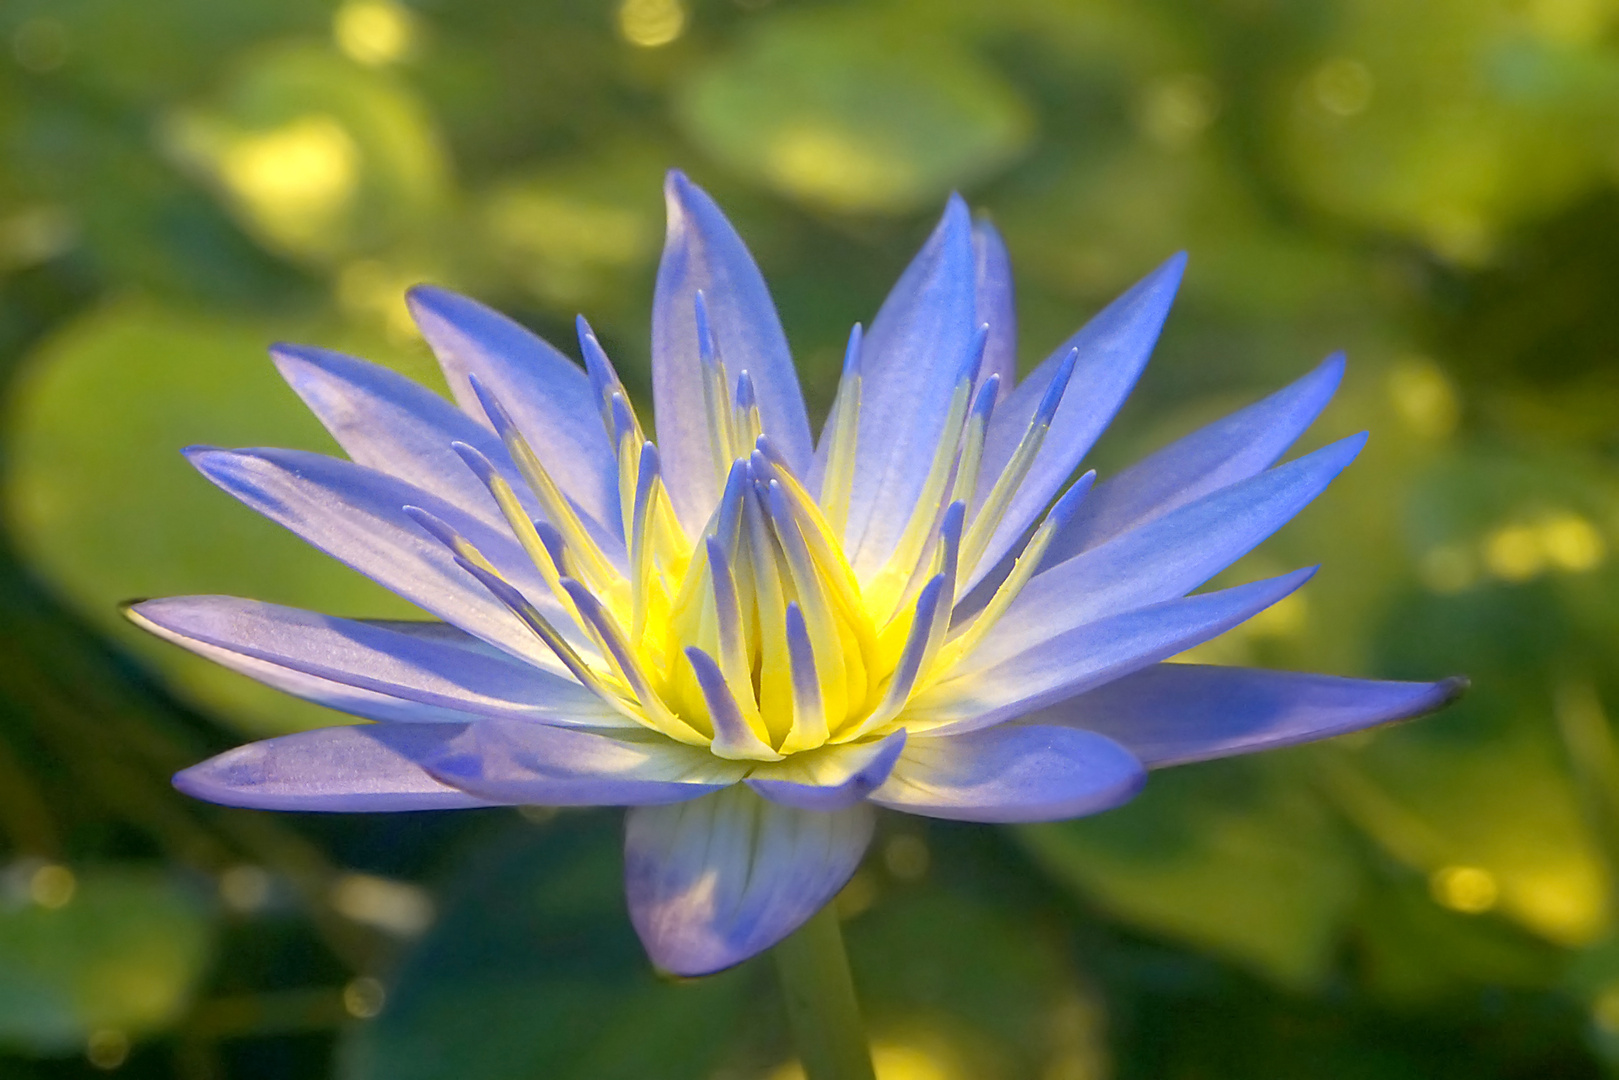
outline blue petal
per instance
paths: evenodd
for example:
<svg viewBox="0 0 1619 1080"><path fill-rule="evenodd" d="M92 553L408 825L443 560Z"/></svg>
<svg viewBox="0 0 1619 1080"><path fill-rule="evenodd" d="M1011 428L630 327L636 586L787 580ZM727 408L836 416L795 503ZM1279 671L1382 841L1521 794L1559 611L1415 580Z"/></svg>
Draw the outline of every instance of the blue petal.
<svg viewBox="0 0 1619 1080"><path fill-rule="evenodd" d="M419 760L434 776L460 790L494 802L542 805L647 805L677 803L717 791L739 780L744 767L641 729L605 733L517 721L491 720L469 725L453 738L437 743Z"/></svg>
<svg viewBox="0 0 1619 1080"><path fill-rule="evenodd" d="M1056 535L1044 558L1043 565L1057 564L1169 511L1269 468L1317 418L1337 389L1345 369L1342 354L1335 354L1301 379L1254 404L1214 422L1155 453L1100 484L1072 521Z"/></svg>
<svg viewBox="0 0 1619 1080"><path fill-rule="evenodd" d="M874 813L865 802L831 813L800 810L765 800L740 785L701 799L668 807L632 808L627 817L625 860L626 888L632 922L654 963L684 977L708 974L741 962L782 940L834 897L858 867L872 834Z"/></svg>
<svg viewBox="0 0 1619 1080"><path fill-rule="evenodd" d="M1079 360L1039 453L980 560L965 584L969 587L991 570L1026 530L1070 476L1127 397L1149 357L1179 285L1185 263L1185 255L1176 255L1104 309L1062 345L1017 387L992 417L986 437L981 475L973 506L978 507L1010 460L1049 385L1069 353L1078 348Z"/></svg>
<svg viewBox="0 0 1619 1080"><path fill-rule="evenodd" d="M238 747L176 774L173 785L187 795L224 805L269 810L343 812L398 811L479 807L493 804L441 783L420 766L417 760L456 734L459 728L448 724L392 724L326 728L275 738Z"/></svg>
<svg viewBox="0 0 1619 1080"><path fill-rule="evenodd" d="M669 174L665 187L668 221L666 243L658 271L654 301L652 355L655 419L665 481L679 518L690 529L699 528L714 508L719 494L714 448L710 445L695 322L695 294L702 290L719 353L732 379L746 369L756 389L762 427L799 476L806 475L812 458L811 436L803 399L786 340L769 291L748 250L712 199L677 170Z"/></svg>
<svg viewBox="0 0 1619 1080"><path fill-rule="evenodd" d="M441 396L383 366L320 348L280 344L270 351L280 373L354 462L386 473L433 494L498 527L505 527L502 517L486 491L450 447L453 442L465 442L497 462L534 517L540 514L501 444L488 430Z"/></svg>
<svg viewBox="0 0 1619 1080"><path fill-rule="evenodd" d="M313 453L276 449L233 451L193 447L186 456L210 480L252 508L428 612L511 653L552 670L561 670L554 656L504 606L455 564L453 556L401 510L406 505L420 506L455 526L543 611L563 614L532 564L508 531L491 528L469 515L415 487L363 466Z"/></svg>
<svg viewBox="0 0 1619 1080"><path fill-rule="evenodd" d="M905 745L906 733L902 730L878 741L865 744L831 747L795 755L779 768L759 767L747 782L751 788L772 801L806 810L832 811L856 804L886 780Z"/></svg>
<svg viewBox="0 0 1619 1080"><path fill-rule="evenodd" d="M1006 618L959 667L960 673L915 697L899 720L915 736L925 731L936 733L969 731L992 726L1070 697L1164 659L1230 629L1297 589L1315 572L1312 567L1275 578L1162 603L1079 626L1023 649L1021 634L998 638Z"/></svg>
<svg viewBox="0 0 1619 1080"><path fill-rule="evenodd" d="M616 458L601 420L601 412L585 371L562 353L514 321L470 299L434 286L417 286L407 296L414 317L442 367L449 386L461 408L482 424L485 413L470 383L474 376L499 399L561 490L593 521L615 536L623 538L618 502Z"/></svg>
<svg viewBox="0 0 1619 1080"><path fill-rule="evenodd" d="M1033 724L1062 724L1105 734L1127 747L1150 767L1161 767L1269 749L1324 738L1430 712L1450 703L1466 688L1466 679L1450 679L1432 683L1354 679L1314 674L1186 664L1166 663L1149 667L1028 717Z"/></svg>
<svg viewBox="0 0 1619 1080"><path fill-rule="evenodd" d="M190 649L199 644L309 676L444 710L463 723L467 715L553 723L604 726L634 724L572 679L546 671L494 650L475 650L382 626L229 596L192 596L145 601L130 608L130 617Z"/></svg>
<svg viewBox="0 0 1619 1080"><path fill-rule="evenodd" d="M888 296L863 340L860 362L862 399L856 450L856 465L846 535L856 569L865 572L880 566L897 541L925 482L964 357L972 347L977 329L974 291L976 268L969 211L959 197L953 196L938 226Z"/></svg>
<svg viewBox="0 0 1619 1080"><path fill-rule="evenodd" d="M1002 397L1015 385L1017 370L1016 345L1016 317L1012 271L1009 256L1003 240L995 226L985 218L974 223L972 238L975 258L975 324L989 326L989 335L979 379L984 380L993 374L999 376Z"/></svg>
<svg viewBox="0 0 1619 1080"><path fill-rule="evenodd" d="M1146 770L1130 752L1108 737L1069 727L1015 725L955 736L913 738L887 781L870 796L873 803L923 816L965 821L1011 823L1055 821L1088 815L1118 806L1134 798L1146 780Z"/></svg>
<svg viewBox="0 0 1619 1080"><path fill-rule="evenodd" d="M1361 433L1185 505L1033 577L994 631L995 647L1008 652L1117 612L1135 609L1183 595L1207 582L1290 520L1313 499L1352 461L1366 441Z"/></svg>

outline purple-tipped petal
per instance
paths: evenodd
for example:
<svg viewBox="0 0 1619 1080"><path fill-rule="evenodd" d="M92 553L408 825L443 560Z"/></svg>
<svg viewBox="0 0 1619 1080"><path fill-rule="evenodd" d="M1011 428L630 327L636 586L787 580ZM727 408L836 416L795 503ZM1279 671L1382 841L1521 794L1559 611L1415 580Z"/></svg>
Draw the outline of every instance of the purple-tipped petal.
<svg viewBox="0 0 1619 1080"><path fill-rule="evenodd" d="M632 921L652 960L662 968L686 977L707 974L735 965L779 942L831 900L857 869L872 834L874 813L864 802L832 813L800 810L769 801L740 786L676 806L633 808L627 816L625 859L626 889Z"/></svg>
<svg viewBox="0 0 1619 1080"><path fill-rule="evenodd" d="M1304 673L1162 662L1027 717L1030 724L1059 724L1106 734L1128 748L1150 767L1163 767L1280 747L1329 737L1434 711L1454 700L1466 689L1466 679L1449 679L1431 683L1356 679Z"/></svg>
<svg viewBox="0 0 1619 1080"><path fill-rule="evenodd" d="M199 645L236 654L294 672L458 714L560 724L619 726L634 724L575 681L495 651L476 651L381 626L229 596L191 596L145 601L130 608L130 617L188 648Z"/></svg>
<svg viewBox="0 0 1619 1080"><path fill-rule="evenodd" d="M470 383L474 376L496 395L561 490L589 517L606 531L621 538L618 503L616 458L601 422L601 413L585 371L548 343L514 321L466 297L435 286L418 286L407 294L411 312L437 358L459 406L481 424L485 414Z"/></svg>
<svg viewBox="0 0 1619 1080"><path fill-rule="evenodd" d="M1014 627L1003 632L1004 621L988 633L979 648L960 663L958 673L912 699L900 720L914 735L955 733L987 728L1073 696L1157 662L1229 630L1297 589L1315 573L1313 567L1270 579L1157 604L1110 617L1069 630L1026 648L1018 648L1023 639Z"/></svg>
<svg viewBox="0 0 1619 1080"><path fill-rule="evenodd" d="M812 458L811 436L802 395L779 318L766 285L744 243L710 197L678 171L670 173L665 186L668 221L666 243L658 271L654 301L652 354L655 421L669 495L682 522L691 531L702 527L719 496L715 458L708 431L695 318L695 295L702 291L719 355L733 377L745 367L755 384L762 425L800 476L806 474Z"/></svg>
<svg viewBox="0 0 1619 1080"><path fill-rule="evenodd" d="M497 805L446 785L427 773L417 761L459 733L458 726L447 724L387 724L317 729L240 746L175 774L173 785L187 795L224 805L267 810L335 812L379 812L466 808Z"/></svg>
<svg viewBox="0 0 1619 1080"><path fill-rule="evenodd" d="M381 471L450 502L495 527L505 527L498 509L450 448L453 441L469 444L498 465L533 517L540 514L501 444L488 429L441 396L386 367L320 348L282 344L272 347L271 355L280 373L355 463Z"/></svg>
<svg viewBox="0 0 1619 1080"><path fill-rule="evenodd" d="M969 211L958 195L952 197L937 227L892 290L863 339L861 354L862 398L853 485L845 534L855 568L864 573L882 564L900 535L924 484L963 361L973 347L978 327L974 295L976 268Z"/></svg>
<svg viewBox="0 0 1619 1080"><path fill-rule="evenodd" d="M468 538L542 609L566 617L509 531L496 529L415 487L371 469L324 455L284 449L229 450L196 447L186 453L193 465L219 487L315 546L436 616L537 665L559 671L555 658L508 610L454 563L454 557L404 512L405 505L421 506Z"/></svg>
<svg viewBox="0 0 1619 1080"><path fill-rule="evenodd" d="M1296 382L1167 446L1098 485L1089 503L1070 525L1057 534L1044 557L1042 566L1057 564L1189 502L1260 473L1271 466L1317 418L1339 386L1344 372L1343 354L1335 354Z"/></svg>
<svg viewBox="0 0 1619 1080"><path fill-rule="evenodd" d="M1056 821L1088 815L1118 806L1135 797L1146 780L1145 768L1128 750L1103 735L1065 726L1002 726L955 737L912 738L887 781L870 796L873 803L922 816L978 822L1014 823Z"/></svg>
<svg viewBox="0 0 1619 1080"><path fill-rule="evenodd" d="M972 237L975 259L975 323L990 327L980 378L981 383L992 375L999 375L1001 388L1007 392L1014 386L1017 372L1016 345L1016 317L1012 270L1009 255L1000 233L988 219L981 219L974 223Z"/></svg>
<svg viewBox="0 0 1619 1080"><path fill-rule="evenodd" d="M779 770L758 769L747 781L748 786L769 800L800 809L827 812L859 803L888 778L905 745L906 733L903 729L875 742L833 747L794 756Z"/></svg>
<svg viewBox="0 0 1619 1080"><path fill-rule="evenodd" d="M540 805L659 805L694 799L736 783L745 769L642 729L606 733L506 720L492 720L470 725L423 756L421 762L437 778L457 789L494 802Z"/></svg>
<svg viewBox="0 0 1619 1080"><path fill-rule="evenodd" d="M1149 357L1178 288L1185 265L1185 255L1175 255L1103 310L1063 344L1004 400L992 416L985 443L981 473L973 505L976 510L1010 460L1042 398L1070 351L1079 349L1079 362L1038 455L968 581L968 587L987 574L1019 539L1075 469L1127 397Z"/></svg>
<svg viewBox="0 0 1619 1080"><path fill-rule="evenodd" d="M1040 640L1118 612L1132 610L1183 595L1208 581L1281 527L1327 487L1358 454L1366 439L1361 433L1187 504L1033 577L997 627L995 648L1007 651L1032 645Z"/></svg>

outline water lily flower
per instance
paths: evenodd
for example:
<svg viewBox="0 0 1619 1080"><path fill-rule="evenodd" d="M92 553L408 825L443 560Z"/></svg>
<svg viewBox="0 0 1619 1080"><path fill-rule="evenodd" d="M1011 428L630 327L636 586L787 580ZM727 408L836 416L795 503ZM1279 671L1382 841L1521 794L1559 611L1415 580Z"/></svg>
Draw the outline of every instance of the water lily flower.
<svg viewBox="0 0 1619 1080"><path fill-rule="evenodd" d="M583 367L504 316L438 287L414 289L409 303L448 380L454 404L383 367L314 347L275 346L277 367L340 444L349 460L298 450L189 448L189 461L221 489L428 612L435 622L356 620L219 595L135 603L129 617L154 633L271 686L376 723L308 731L242 746L179 773L178 789L221 804L278 810L375 812L522 804L628 806L625 865L630 915L654 962L681 975L715 972L772 946L824 906L852 876L873 832L874 808L976 822L1047 822L1115 808L1140 791L1148 769L1298 743L1425 712L1449 699L1457 684L1374 681L1165 661L1263 611L1306 583L1313 568L1215 591L1193 592L1297 514L1358 454L1361 434L1275 466L1340 382L1341 358L1103 481L1074 473L1141 373L1182 275L1183 257L1171 257L1017 381L1010 265L999 235L955 198L864 334L855 327L831 415L815 438L772 298L746 247L708 195L673 172L652 323L655 441L588 324L578 322Z"/></svg>

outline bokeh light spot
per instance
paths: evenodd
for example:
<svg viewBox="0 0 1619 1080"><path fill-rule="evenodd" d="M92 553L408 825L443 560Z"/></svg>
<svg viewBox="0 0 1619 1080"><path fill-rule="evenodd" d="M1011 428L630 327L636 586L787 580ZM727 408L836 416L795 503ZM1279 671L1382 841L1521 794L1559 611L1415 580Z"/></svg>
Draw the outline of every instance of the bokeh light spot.
<svg viewBox="0 0 1619 1080"><path fill-rule="evenodd" d="M223 181L252 214L278 235L300 235L314 228L321 228L347 205L358 184L361 160L359 150L343 125L329 115L308 115L269 132L240 138L224 154L220 164Z"/></svg>
<svg viewBox="0 0 1619 1080"><path fill-rule="evenodd" d="M263 909L268 901L271 889L270 875L260 867L245 864L228 868L219 877L219 890L221 899L228 908L243 913L251 913Z"/></svg>
<svg viewBox="0 0 1619 1080"><path fill-rule="evenodd" d="M883 852L884 864L891 875L900 880L915 881L925 876L930 864L930 853L924 838L911 833L901 833L892 837L885 846Z"/></svg>
<svg viewBox="0 0 1619 1080"><path fill-rule="evenodd" d="M343 990L343 1002L345 1011L351 1016L360 1019L372 1019L380 1014L386 1002L386 992L382 983L373 976L359 976L347 983Z"/></svg>
<svg viewBox="0 0 1619 1080"><path fill-rule="evenodd" d="M1172 149L1190 144L1212 124L1217 115L1220 103L1218 89L1208 78L1194 74L1186 74L1152 83L1143 94L1138 113L1138 120L1144 133L1156 143Z"/></svg>
<svg viewBox="0 0 1619 1080"><path fill-rule="evenodd" d="M1435 872L1430 879L1430 891L1436 902L1449 909L1468 914L1481 914L1493 908L1499 897L1499 888L1494 876L1483 868L1456 865L1444 867Z"/></svg>
<svg viewBox="0 0 1619 1080"><path fill-rule="evenodd" d="M425 931L434 919L435 911L431 896L419 886L363 873L348 873L340 876L332 888L330 901L334 909L347 918L402 936L413 936Z"/></svg>
<svg viewBox="0 0 1619 1080"><path fill-rule="evenodd" d="M1402 361L1393 366L1388 375L1387 383L1390 399L1398 416L1413 433L1427 439L1440 439L1455 431L1460 415L1460 406L1454 387L1435 363L1425 359L1417 358Z"/></svg>
<svg viewBox="0 0 1619 1080"><path fill-rule="evenodd" d="M1461 592L1476 582L1478 575L1478 567L1470 550L1463 545L1447 544L1433 548L1423 555L1418 567L1420 579L1425 587L1436 594L1449 595Z"/></svg>
<svg viewBox="0 0 1619 1080"><path fill-rule="evenodd" d="M11 42L13 56L19 66L33 74L45 74L60 68L69 56L71 42L66 26L57 19L38 17L25 21L13 32Z"/></svg>
<svg viewBox="0 0 1619 1080"><path fill-rule="evenodd" d="M874 1039L871 1048L873 1070L877 1080L965 1080L963 1073L940 1051L914 1043ZM805 1074L800 1063L793 1061L779 1066L767 1075L766 1080L805 1080Z"/></svg>
<svg viewBox="0 0 1619 1080"><path fill-rule="evenodd" d="M686 28L688 15L680 0L625 0L618 9L617 23L620 34L628 43L645 48L655 48L670 44L679 38Z"/></svg>
<svg viewBox="0 0 1619 1080"><path fill-rule="evenodd" d="M878 893L876 885L870 874L862 870L856 872L836 896L834 902L836 911L840 919L846 920L853 919L873 906L877 899Z"/></svg>
<svg viewBox="0 0 1619 1080"><path fill-rule="evenodd" d="M333 18L333 37L344 54L362 64L377 66L408 58L414 50L417 36L413 15L400 5L384 0L352 0L340 7Z"/></svg>
<svg viewBox="0 0 1619 1080"><path fill-rule="evenodd" d="M1510 524L1496 529L1486 536L1483 546L1484 562L1490 573L1502 580L1515 583L1529 581L1545 569L1546 559L1537 528L1526 524Z"/></svg>
<svg viewBox="0 0 1619 1080"><path fill-rule="evenodd" d="M1342 57L1326 61L1313 72L1309 80L1310 93L1316 103L1329 114L1342 118L1354 117L1366 111L1372 103L1375 89L1375 81L1369 68L1357 59Z"/></svg>
<svg viewBox="0 0 1619 1080"><path fill-rule="evenodd" d="M840 208L858 209L872 203L886 203L911 190L918 183L910 164L902 157L885 152L883 148L830 126L801 124L783 128L765 152L764 167L774 184Z"/></svg>
<svg viewBox="0 0 1619 1080"><path fill-rule="evenodd" d="M77 890L77 878L71 870L62 865L48 863L38 867L29 878L28 888L30 899L41 907L54 910L64 907L72 900Z"/></svg>
<svg viewBox="0 0 1619 1080"><path fill-rule="evenodd" d="M1556 567L1573 572L1581 572L1596 568L1606 557L1606 544L1601 534L1591 522L1576 513L1566 512L1549 518L1540 525L1540 540L1547 556Z"/></svg>
<svg viewBox="0 0 1619 1080"><path fill-rule="evenodd" d="M1592 1019L1599 1028L1608 1034L1619 1034L1619 984L1610 984L1602 989L1592 1004Z"/></svg>
<svg viewBox="0 0 1619 1080"><path fill-rule="evenodd" d="M86 1046L86 1057L94 1067L104 1070L117 1069L127 1061L131 1047L129 1037L125 1032L115 1029L101 1029L91 1033Z"/></svg>
<svg viewBox="0 0 1619 1080"><path fill-rule="evenodd" d="M408 289L420 281L422 276L399 271L378 260L365 259L347 264L339 273L335 285L336 297L341 308L352 317L363 320L379 322L390 341L397 345L409 344L420 336L405 299Z"/></svg>

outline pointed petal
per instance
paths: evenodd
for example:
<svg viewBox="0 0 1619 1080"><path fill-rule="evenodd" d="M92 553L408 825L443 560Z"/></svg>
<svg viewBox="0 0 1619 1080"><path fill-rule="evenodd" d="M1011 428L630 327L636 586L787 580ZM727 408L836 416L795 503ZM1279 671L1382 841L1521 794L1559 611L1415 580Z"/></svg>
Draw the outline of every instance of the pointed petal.
<svg viewBox="0 0 1619 1080"><path fill-rule="evenodd" d="M1111 615L1182 596L1208 581L1281 527L1324 490L1358 454L1366 439L1361 433L1178 508L1081 555L1035 575L997 626L996 647L1008 651L1025 647L1069 629Z"/></svg>
<svg viewBox="0 0 1619 1080"><path fill-rule="evenodd" d="M1127 397L1149 357L1179 285L1185 264L1185 255L1175 255L1103 310L1063 344L1007 397L990 420L974 507L980 504L1011 457L1052 380L1070 352L1079 349L1079 360L1038 455L968 581L968 587L989 572L1026 530L1070 476Z"/></svg>
<svg viewBox="0 0 1619 1080"><path fill-rule="evenodd" d="M1466 679L1449 679L1431 683L1357 679L1302 673L1162 662L1027 717L1030 724L1060 724L1105 734L1128 748L1150 767L1162 767L1275 748L1329 737L1434 711L1453 701L1466 687Z"/></svg>
<svg viewBox="0 0 1619 1080"><path fill-rule="evenodd" d="M740 786L676 806L633 808L627 816L625 860L626 888L632 921L654 963L684 977L708 974L736 964L778 943L833 898L857 869L872 834L874 815L870 805L860 804L830 813L800 810L768 801Z"/></svg>
<svg viewBox="0 0 1619 1080"><path fill-rule="evenodd" d="M130 617L188 648L196 644L236 654L305 675L460 714L547 723L612 726L632 723L576 682L496 651L475 651L380 626L257 601L225 596L190 596L145 601L130 608Z"/></svg>
<svg viewBox="0 0 1619 1080"><path fill-rule="evenodd" d="M450 448L457 440L475 447L498 466L522 498L528 493L502 445L489 429L439 395L385 367L325 349L279 343L270 350L279 372L354 462L388 474L435 495L494 526L503 527L503 520L487 492ZM539 516L539 507L528 500L531 516Z"/></svg>
<svg viewBox="0 0 1619 1080"><path fill-rule="evenodd" d="M967 821L1009 823L1055 821L1088 815L1121 805L1136 796L1147 779L1144 767L1126 748L1101 735L1064 726L1003 726L953 737L913 738L888 779L871 797L873 803L924 816Z"/></svg>
<svg viewBox="0 0 1619 1080"><path fill-rule="evenodd" d="M552 654L499 602L454 563L454 557L401 510L406 505L420 506L451 524L490 558L541 610L562 614L538 573L507 531L493 529L422 490L364 466L308 452L274 449L233 451L193 447L186 456L207 478L255 510L425 610L509 652L553 671L561 669Z"/></svg>
<svg viewBox="0 0 1619 1080"><path fill-rule="evenodd" d="M704 750L683 746L645 730L616 731L611 734L516 721L492 720L471 725L422 756L422 764L438 779L470 794L496 802L539 805L645 805L673 803L693 799L729 786L739 778L745 769L713 757Z"/></svg>
<svg viewBox="0 0 1619 1080"><path fill-rule="evenodd" d="M690 530L702 526L720 495L707 425L695 322L695 293L703 291L717 348L732 377L747 369L756 389L762 426L798 474L806 475L813 453L804 403L785 337L769 291L749 251L712 199L677 170L670 173L665 186L668 221L666 244L658 271L653 314L653 381L657 443L663 459L665 480L679 517Z"/></svg>
<svg viewBox="0 0 1619 1080"><path fill-rule="evenodd" d="M172 779L175 787L187 795L223 805L281 811L365 812L464 808L495 805L446 785L430 776L416 760L456 734L458 727L448 724L387 724L317 729L240 746L182 771Z"/></svg>
<svg viewBox="0 0 1619 1080"><path fill-rule="evenodd" d="M1343 355L1336 353L1298 381L1169 445L1100 484L1072 522L1058 533L1044 559L1045 566L1057 564L1169 511L1268 469L1309 427L1331 399L1341 381L1344 369Z"/></svg>
<svg viewBox="0 0 1619 1080"><path fill-rule="evenodd" d="M864 338L860 360L863 388L853 489L845 534L857 569L863 572L878 567L894 546L922 490L953 392L955 378L976 334L974 289L975 263L970 216L964 202L954 195L937 227L896 284Z"/></svg>
<svg viewBox="0 0 1619 1080"><path fill-rule="evenodd" d="M1073 696L1178 653L1230 629L1297 589L1315 572L1313 567L1275 578L1161 603L1077 627L1018 651L1002 647L997 639L1001 626L987 634L982 645L961 662L960 673L916 696L899 720L915 736L925 731L940 734L987 728Z"/></svg>
<svg viewBox="0 0 1619 1080"><path fill-rule="evenodd" d="M877 741L855 745L837 746L795 755L780 767L758 767L747 781L748 786L771 801L805 810L832 811L856 804L886 780L905 745L906 733L902 730Z"/></svg>
<svg viewBox="0 0 1619 1080"><path fill-rule="evenodd" d="M1003 396L1015 385L1017 370L1016 343L1016 314L1011 263L1004 241L995 226L985 218L974 223L972 238L975 258L975 325L989 325L989 337L979 378L981 382L993 374L999 374Z"/></svg>
<svg viewBox="0 0 1619 1080"><path fill-rule="evenodd" d="M600 419L601 414L585 371L556 349L514 321L470 299L438 287L418 286L407 295L411 311L442 367L455 399L464 411L482 425L486 415L470 383L474 376L500 400L562 491L602 529L622 539L618 502L616 458Z"/></svg>

